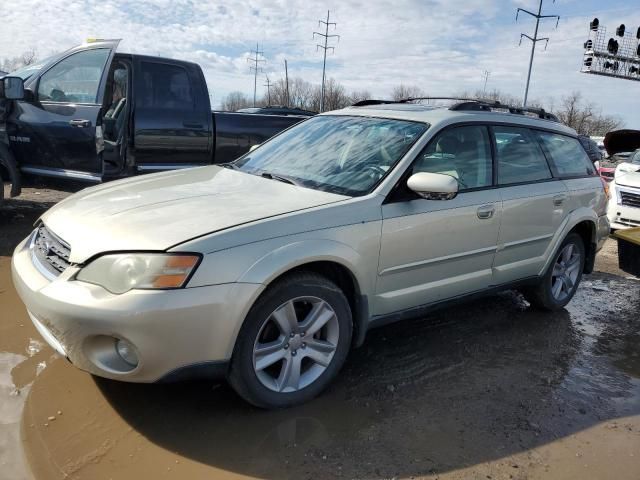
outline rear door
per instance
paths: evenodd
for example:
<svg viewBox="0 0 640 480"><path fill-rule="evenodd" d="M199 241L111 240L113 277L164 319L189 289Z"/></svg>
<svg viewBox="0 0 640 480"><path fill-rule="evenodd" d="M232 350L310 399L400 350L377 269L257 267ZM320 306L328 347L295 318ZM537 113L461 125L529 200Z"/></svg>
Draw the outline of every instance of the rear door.
<svg viewBox="0 0 640 480"><path fill-rule="evenodd" d="M561 226L568 213L569 197L565 184L559 179L554 177L543 152L533 132L526 128L496 125L491 128L495 143L499 191L503 207L503 214L494 266L494 282L500 284L538 275L543 267L554 235Z"/></svg>
<svg viewBox="0 0 640 480"><path fill-rule="evenodd" d="M41 170L45 174L52 170L63 175L86 174L99 178L102 173L102 161L96 141L97 131L100 123L106 76L119 41L94 42L71 50L56 62L45 67L34 81L30 83L34 96L33 101L18 101L10 123L10 138L12 148L24 170Z"/></svg>
<svg viewBox="0 0 640 480"><path fill-rule="evenodd" d="M212 134L211 129L212 116L205 81L198 66L191 63L146 57L134 57L134 110L133 115L135 155L139 170L160 170L207 164L211 163Z"/></svg>
<svg viewBox="0 0 640 480"><path fill-rule="evenodd" d="M595 167L577 139L570 136L544 131L533 131L549 160L554 176L562 180L568 190L567 208L572 211L582 207L599 210L600 214L604 213L604 205L602 201L598 203L597 200L602 191L602 184Z"/></svg>

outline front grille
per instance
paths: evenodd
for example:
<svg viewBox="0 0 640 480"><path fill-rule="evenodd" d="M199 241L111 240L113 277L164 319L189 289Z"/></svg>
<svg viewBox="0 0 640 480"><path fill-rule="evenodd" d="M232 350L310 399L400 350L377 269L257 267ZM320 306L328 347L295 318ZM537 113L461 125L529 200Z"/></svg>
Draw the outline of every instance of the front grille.
<svg viewBox="0 0 640 480"><path fill-rule="evenodd" d="M36 260L53 275L57 276L70 266L69 258L70 256L70 248L66 243L51 232L42 224L37 230L33 242L33 251Z"/></svg>
<svg viewBox="0 0 640 480"><path fill-rule="evenodd" d="M620 217L616 219L616 222L622 224L632 227L640 227L640 221L621 217Z"/></svg>
<svg viewBox="0 0 640 480"><path fill-rule="evenodd" d="M634 193L626 191L620 191L621 200L621 204L627 206L633 207L640 208L640 193Z"/></svg>

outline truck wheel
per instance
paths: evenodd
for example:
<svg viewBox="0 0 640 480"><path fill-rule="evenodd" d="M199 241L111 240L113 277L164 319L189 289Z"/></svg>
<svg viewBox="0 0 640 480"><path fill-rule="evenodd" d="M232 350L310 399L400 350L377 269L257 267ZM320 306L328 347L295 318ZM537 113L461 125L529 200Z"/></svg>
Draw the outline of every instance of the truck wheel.
<svg viewBox="0 0 640 480"><path fill-rule="evenodd" d="M558 310L567 305L574 295L581 280L585 261L585 250L582 238L577 233L570 233L563 241L539 284L535 287L523 290L523 294L533 307L548 310Z"/></svg>
<svg viewBox="0 0 640 480"><path fill-rule="evenodd" d="M322 276L310 272L291 275L270 286L252 307L239 334L229 371L229 381L238 394L253 405L264 408L283 408L306 402L324 390L337 374L346 359L351 344L352 328L352 318L350 306L344 294L333 282Z"/></svg>

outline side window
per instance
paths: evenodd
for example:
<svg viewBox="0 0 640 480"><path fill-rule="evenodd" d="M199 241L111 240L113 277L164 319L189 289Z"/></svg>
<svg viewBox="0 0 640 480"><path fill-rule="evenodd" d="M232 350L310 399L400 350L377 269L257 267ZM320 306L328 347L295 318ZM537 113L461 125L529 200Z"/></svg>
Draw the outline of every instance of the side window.
<svg viewBox="0 0 640 480"><path fill-rule="evenodd" d="M39 81L37 92L38 98L41 101L83 103L98 103L97 95L104 68L110 53L109 49L93 49L79 52L68 57L61 61L42 75Z"/></svg>
<svg viewBox="0 0 640 480"><path fill-rule="evenodd" d="M562 177L591 175L595 175L595 169L587 154L579 141L574 138L562 135L538 131L535 134L543 146L549 157L558 175Z"/></svg>
<svg viewBox="0 0 640 480"><path fill-rule="evenodd" d="M498 173L498 184L505 185L526 182L532 182L552 178L552 174L542 151L536 140L528 129L515 127L495 126L493 130L497 149Z"/></svg>
<svg viewBox="0 0 640 480"><path fill-rule="evenodd" d="M187 71L184 67L176 65L165 64L153 62L141 62L141 81L142 83L138 100L140 106L148 108L166 109L186 111L193 111L194 107L193 94Z"/></svg>
<svg viewBox="0 0 640 480"><path fill-rule="evenodd" d="M483 126L464 126L445 129L435 137L419 155L414 162L412 173L425 172L446 174L455 177L460 184L460 190L492 186L492 160L490 142L487 128Z"/></svg>

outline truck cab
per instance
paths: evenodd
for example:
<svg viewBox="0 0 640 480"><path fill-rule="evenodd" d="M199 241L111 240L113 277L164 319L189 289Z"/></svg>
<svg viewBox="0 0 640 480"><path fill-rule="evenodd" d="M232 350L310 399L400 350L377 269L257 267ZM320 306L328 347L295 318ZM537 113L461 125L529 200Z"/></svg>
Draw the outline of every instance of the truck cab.
<svg viewBox="0 0 640 480"><path fill-rule="evenodd" d="M24 173L67 178L92 182L127 176L140 172L163 170L225 162L235 159L252 147L305 117L212 113L206 81L199 65L187 61L115 52L120 40L91 40L83 44L11 74L4 79L23 83L23 94L5 98L5 112L0 117L0 123L5 125L7 147L18 169Z"/></svg>

